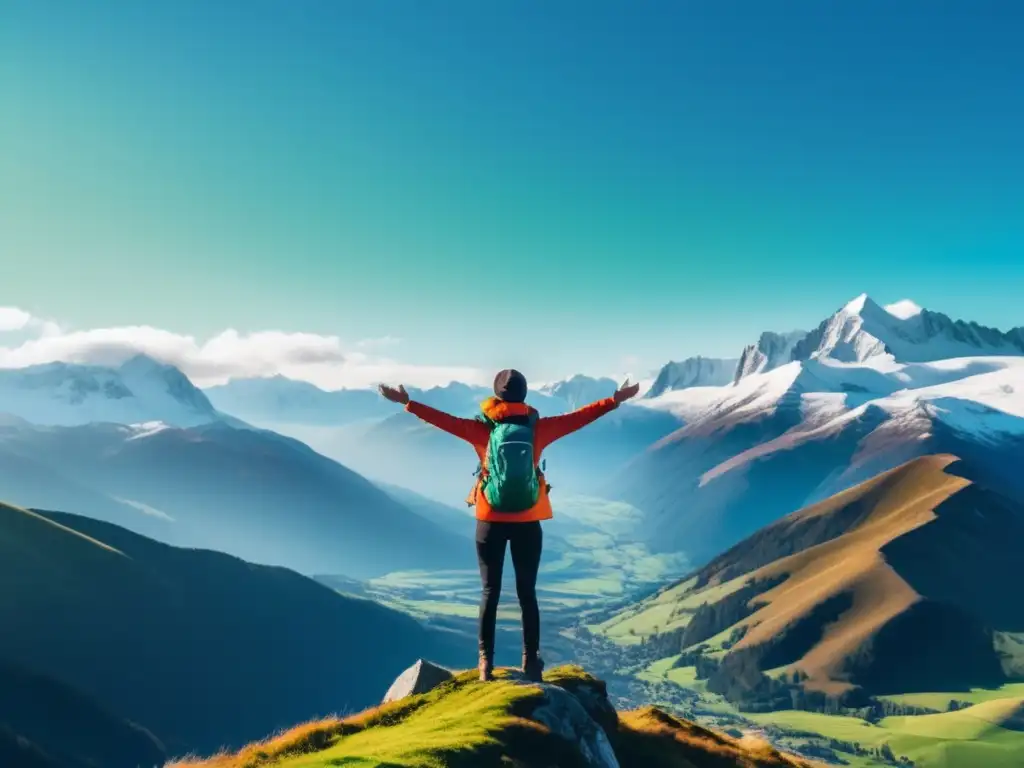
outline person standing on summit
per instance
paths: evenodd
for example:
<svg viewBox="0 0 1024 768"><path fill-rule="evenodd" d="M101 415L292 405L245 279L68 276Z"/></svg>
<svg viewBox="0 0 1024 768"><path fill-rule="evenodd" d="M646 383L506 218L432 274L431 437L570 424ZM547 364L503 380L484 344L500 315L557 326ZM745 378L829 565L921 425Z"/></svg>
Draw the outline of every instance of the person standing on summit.
<svg viewBox="0 0 1024 768"><path fill-rule="evenodd" d="M494 395L481 402L481 414L477 419L459 418L410 399L404 387L379 386L380 394L424 421L472 444L480 462L479 478L466 502L477 511L476 548L482 583L482 594L479 617L479 679L492 681L495 627L507 543L510 547L523 623L523 673L528 680L540 682L544 665L539 653L540 621L536 585L542 550L541 522L554 516L540 459L544 449L553 442L584 427L639 393L639 384L624 383L613 395L566 414L543 418L525 402L528 389L526 379L521 372L509 368L498 373L494 381Z"/></svg>

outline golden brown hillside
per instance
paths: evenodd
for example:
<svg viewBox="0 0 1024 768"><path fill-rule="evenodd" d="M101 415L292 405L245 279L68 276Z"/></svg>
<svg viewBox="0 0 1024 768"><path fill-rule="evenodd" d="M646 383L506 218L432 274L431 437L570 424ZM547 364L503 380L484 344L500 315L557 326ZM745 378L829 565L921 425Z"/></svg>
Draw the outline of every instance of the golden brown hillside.
<svg viewBox="0 0 1024 768"><path fill-rule="evenodd" d="M1000 632L1024 632L1024 603L1009 587L1017 581L1018 543L1024 539L1024 513L1016 503L991 493L956 473L954 455L923 456L780 520L729 550L686 580L600 626L609 636L625 638L624 631L656 626L645 638L644 653L665 657L683 653L680 663L695 666L713 688L737 700L785 707L790 698L785 683L822 696L842 697L858 690L871 694L929 690L956 690L969 685L999 684L1016 663L995 651Z"/></svg>
<svg viewBox="0 0 1024 768"><path fill-rule="evenodd" d="M805 654L787 666L809 676L804 687L829 693L839 693L850 685L845 670L846 660L882 627L923 598L889 565L881 551L889 542L936 519L934 509L970 483L965 479L944 473L954 456L932 456L918 459L794 515L796 522L834 514L845 506L858 502L864 505L866 514L846 534L761 568L751 575L752 580L771 580L785 575L784 583L755 598L763 607L737 626L747 630L735 648L739 650L768 642L809 615L815 607L842 594L849 595L852 604L833 622L823 629L821 637Z"/></svg>

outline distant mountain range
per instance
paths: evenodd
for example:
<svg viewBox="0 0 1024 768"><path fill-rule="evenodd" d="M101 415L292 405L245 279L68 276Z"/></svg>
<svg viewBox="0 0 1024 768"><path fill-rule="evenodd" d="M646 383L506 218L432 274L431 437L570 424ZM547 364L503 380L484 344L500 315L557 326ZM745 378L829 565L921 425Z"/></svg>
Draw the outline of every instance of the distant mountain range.
<svg viewBox="0 0 1024 768"><path fill-rule="evenodd" d="M405 507L364 478L296 441L268 431L236 428L219 422L188 428L149 425L131 426L99 423L74 427L42 427L21 422L0 426L0 496L24 506L72 509L172 544L221 550L259 563L286 566L305 573L336 573L363 578L398 570L450 567L458 562L473 567L472 552L453 534Z"/></svg>
<svg viewBox="0 0 1024 768"><path fill-rule="evenodd" d="M0 372L0 476L0 497L25 506L75 510L171 544L218 549L259 563L288 566L305 573L335 573L364 578L396 570L443 567L474 560L462 541L442 526L410 511L364 478L293 439L255 427L221 411L177 369L140 355L115 368L58 363ZM365 402L385 402L375 393L363 392ZM288 382L297 391L308 392L308 384Z"/></svg>
<svg viewBox="0 0 1024 768"><path fill-rule="evenodd" d="M406 615L366 600L347 597L290 570L255 565L218 552L173 548L107 523L70 514L27 511L0 504L0 613L6 618L0 637L0 721L46 753L66 752L95 760L87 765L117 766L156 765L148 756L207 753L242 744L314 717L358 710L377 702L397 672L427 653L450 665L474 651L475 641L453 633L428 629ZM44 727L31 721L31 707L35 706L49 718ZM128 720L149 730L159 742L127 724Z"/></svg>
<svg viewBox="0 0 1024 768"><path fill-rule="evenodd" d="M613 395L620 383L608 377L596 378L578 374L568 379L543 386L538 389L539 393L563 402L566 406L565 410L574 410L587 404Z"/></svg>
<svg viewBox="0 0 1024 768"><path fill-rule="evenodd" d="M393 412L394 406L381 398L376 391L369 389L343 390L328 392L306 382L293 380L279 375L274 377L232 380L228 383L206 389L205 394L219 409L260 425L284 424L338 426L369 419L382 418Z"/></svg>
<svg viewBox="0 0 1024 768"><path fill-rule="evenodd" d="M947 452L970 459L986 470L990 484L1008 493L1024 497L1024 485L1015 469L1024 457L1024 405L1018 388L1024 375L1024 358L986 358L950 363L895 365L886 370L814 360L743 379L738 385L693 398L683 391L654 405L675 410L688 422L684 427L656 443L620 471L605 487L604 496L625 500L645 512L647 523L640 535L658 549L683 550L698 561L711 556L784 514L922 454Z"/></svg>
<svg viewBox="0 0 1024 768"><path fill-rule="evenodd" d="M884 309L864 295L842 307L812 332L766 333L736 361L699 358L665 365L646 396L549 449L549 476L557 490L581 492L625 500L644 511L646 523L636 531L649 545L664 551L682 551L698 560L709 558L779 516L925 453L953 452L990 468L992 483L1024 494L1024 485L1010 468L1024 453L1024 358L1015 345L1020 331L1003 333L922 310L908 301ZM343 429L281 427L372 478L406 486L453 504L469 490L475 458L467 447L401 412ZM468 416L487 390L467 388L473 395L448 410ZM541 397L565 393L569 383L544 388ZM970 351L971 357L942 357Z"/></svg>
<svg viewBox="0 0 1024 768"><path fill-rule="evenodd" d="M471 488L477 460L472 448L417 419L370 390L311 391L311 385L280 378L236 381L206 391L217 408L297 439L374 480L414 490L451 505L461 505ZM678 428L682 422L671 413L628 406L556 444L546 453L558 491L583 491L593 486L593 478L612 472L653 442ZM543 415L557 415L613 394L618 385L613 379L579 376L537 388L527 399ZM479 403L494 393L487 388L455 383L426 390L408 389L413 399L462 417L472 418L479 414Z"/></svg>
<svg viewBox="0 0 1024 768"><path fill-rule="evenodd" d="M450 505L461 505L472 487L478 462L476 454L468 444L450 436L399 409L393 415L381 421L335 429L304 428L287 425L279 427L325 454L337 459L373 480L406 487ZM595 478L607 477L654 442L679 428L683 422L672 413L626 405L582 430L555 443L544 453L548 474L557 496L564 493L585 493L595 488Z"/></svg>
<svg viewBox="0 0 1024 768"><path fill-rule="evenodd" d="M651 626L654 616L665 617L645 639L644 650L656 657L677 657L678 666L695 666L709 688L748 708L823 710L827 696L852 709L865 706L869 697L920 691L953 691L995 686L1024 677L1024 605L1016 588L1020 543L1024 538L1024 505L977 484L972 466L949 455L922 456L766 526L690 575L608 621L600 630L615 637L631 626Z"/></svg>
<svg viewBox="0 0 1024 768"><path fill-rule="evenodd" d="M733 386L669 392L640 405L675 413L686 425L646 449L606 484L600 495L627 501L645 512L646 523L638 533L655 548L685 552L700 563L781 516L920 455L951 452L984 469L987 483L1003 492L1024 498L1024 483L1015 469L1024 457L1024 356L999 354L1012 350L1017 331L1002 335L970 324L934 320L935 314L923 311L900 319L863 296L844 307L792 347L791 355L805 358L778 365L765 363L758 372L741 375ZM975 356L932 360L936 355L969 349ZM901 362L892 349L911 361ZM908 347L913 336L921 346Z"/></svg>
<svg viewBox="0 0 1024 768"><path fill-rule="evenodd" d="M1004 332L949 318L906 301L884 308L862 295L837 310L810 332L765 333L735 360L698 357L665 364L643 396L548 450L548 475L556 493L584 493L628 501L646 514L637 536L657 547L707 559L779 516L919 455L947 451L991 467L992 482L1024 493L1024 484L1008 467L1020 454L1024 433L1024 330ZM10 469L0 481L0 490L25 503L77 507L157 537L202 517L206 539L180 533L170 541L220 547L257 561L299 565L300 551L323 573L340 569L326 562L328 546L312 543L322 525L338 536L350 529L335 518L336 510L381 530L336 548L339 561L373 544L401 553L381 568L403 563L429 564L445 557L447 532L418 516L407 526L396 502L353 473L416 492L451 506L459 506L471 487L477 459L469 447L417 420L369 389L328 391L281 377L239 380L200 392L177 370L140 356L115 369L57 364L0 373L0 420L0 458ZM578 375L531 391L529 401L544 415L561 413L614 392L615 380ZM474 417L489 388L457 383L409 393L413 398L462 417ZM254 530L238 529L245 519L281 534L272 551L289 553L283 562L255 544ZM293 474L235 482L233 474L261 464L258 455ZM309 521L302 547L282 521L290 513ZM345 466L327 463L295 444L251 425L295 438ZM370 566L357 555L347 575L366 576ZM143 516L154 509L180 521L175 527ZM438 545L423 549L410 542L425 523L424 536ZM158 457L161 467L148 466L141 456ZM267 502L271 482L280 503ZM220 476L205 468L221 465Z"/></svg>
<svg viewBox="0 0 1024 768"><path fill-rule="evenodd" d="M396 406L386 401L373 389L348 389L324 391L308 383L277 376L267 378L239 379L205 390L205 395L221 411L269 428L280 425L334 427L384 419L396 413ZM540 387L530 393L530 401L542 414L553 415L613 394L618 384L613 380L577 376L568 380ZM494 394L489 388L454 382L448 385L425 390L408 387L409 396L413 399L460 416L472 416L479 412L479 402Z"/></svg>

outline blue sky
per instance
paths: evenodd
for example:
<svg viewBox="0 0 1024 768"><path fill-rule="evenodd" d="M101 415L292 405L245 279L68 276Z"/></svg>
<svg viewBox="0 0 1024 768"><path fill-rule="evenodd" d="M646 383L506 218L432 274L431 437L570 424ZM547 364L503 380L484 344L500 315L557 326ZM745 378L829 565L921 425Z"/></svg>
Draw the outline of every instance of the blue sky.
<svg viewBox="0 0 1024 768"><path fill-rule="evenodd" d="M174 1L79 3L0 0L0 266L0 306L14 306L78 329L143 324L205 339L227 328L338 335L348 343L387 336L402 339L391 353L407 364L493 368L516 365L536 378L648 368L696 353L733 357L762 331L809 327L862 291L884 303L909 296L924 306L999 327L1024 325L1024 45L1024 5L1016 2L619 2Z"/></svg>

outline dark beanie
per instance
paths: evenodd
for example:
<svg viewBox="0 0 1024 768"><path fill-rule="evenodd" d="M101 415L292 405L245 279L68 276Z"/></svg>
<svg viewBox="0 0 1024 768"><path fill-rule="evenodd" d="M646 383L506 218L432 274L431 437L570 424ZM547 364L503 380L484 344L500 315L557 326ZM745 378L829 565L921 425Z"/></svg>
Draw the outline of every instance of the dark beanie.
<svg viewBox="0 0 1024 768"><path fill-rule="evenodd" d="M527 383L523 374L513 369L507 369L498 373L494 381L494 393L501 401L520 403L525 401L527 393Z"/></svg>

